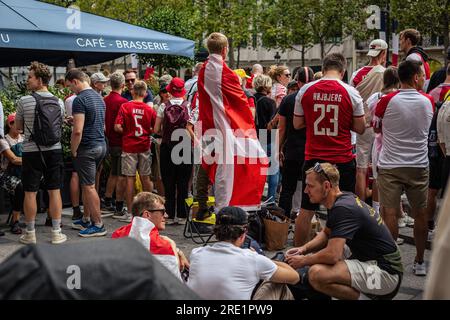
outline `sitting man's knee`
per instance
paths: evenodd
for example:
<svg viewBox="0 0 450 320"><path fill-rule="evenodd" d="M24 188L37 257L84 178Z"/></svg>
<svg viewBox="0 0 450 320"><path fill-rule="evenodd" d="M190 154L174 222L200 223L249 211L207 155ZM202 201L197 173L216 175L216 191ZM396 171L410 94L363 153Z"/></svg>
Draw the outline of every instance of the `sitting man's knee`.
<svg viewBox="0 0 450 320"><path fill-rule="evenodd" d="M311 266L308 272L308 279L310 284L316 289L325 283L326 275L326 269L323 265L318 264L316 265Z"/></svg>

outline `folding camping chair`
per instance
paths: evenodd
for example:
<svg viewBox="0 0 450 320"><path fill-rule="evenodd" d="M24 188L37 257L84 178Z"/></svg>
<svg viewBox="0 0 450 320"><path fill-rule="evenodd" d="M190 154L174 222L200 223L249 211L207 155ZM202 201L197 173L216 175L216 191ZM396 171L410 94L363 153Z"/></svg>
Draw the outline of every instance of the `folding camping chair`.
<svg viewBox="0 0 450 320"><path fill-rule="evenodd" d="M184 229L183 236L186 238L190 238L194 243L206 245L212 242L217 242L211 240L214 234L212 233L201 233L196 223L202 223L207 224L211 226L215 226L216 216L214 213L206 219L202 220L196 220L196 214L198 211L198 202L194 202L193 197L185 199L185 203L187 207L188 213L186 223ZM207 203L208 207L215 206L215 197L210 196Z"/></svg>

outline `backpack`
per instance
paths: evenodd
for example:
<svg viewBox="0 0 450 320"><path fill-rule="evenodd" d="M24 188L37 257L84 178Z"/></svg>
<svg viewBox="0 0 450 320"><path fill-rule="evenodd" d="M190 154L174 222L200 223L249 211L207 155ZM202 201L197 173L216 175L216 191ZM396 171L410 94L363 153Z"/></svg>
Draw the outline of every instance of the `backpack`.
<svg viewBox="0 0 450 320"><path fill-rule="evenodd" d="M164 143L170 143L172 134L176 129L185 128L188 122L189 117L188 108L188 101L184 101L181 105L174 104L170 104L170 101L165 103L166 106L164 110L163 134L162 141Z"/></svg>
<svg viewBox="0 0 450 320"><path fill-rule="evenodd" d="M31 136L31 140L35 142L39 146L51 146L61 141L63 118L63 116L58 98L53 96L51 97L43 97L33 92L32 95L36 101L35 114L32 133L29 129Z"/></svg>

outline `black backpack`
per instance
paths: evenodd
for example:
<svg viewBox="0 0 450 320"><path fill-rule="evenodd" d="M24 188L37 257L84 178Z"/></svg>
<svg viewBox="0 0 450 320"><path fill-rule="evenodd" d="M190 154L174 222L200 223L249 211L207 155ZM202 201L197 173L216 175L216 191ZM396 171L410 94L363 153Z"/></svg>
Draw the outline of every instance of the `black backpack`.
<svg viewBox="0 0 450 320"><path fill-rule="evenodd" d="M49 97L43 97L33 92L32 95L36 101L35 114L33 126L33 132L30 132L31 136L31 140L35 142L39 146L44 146L48 147L60 142L62 134L63 115L61 109L58 98L53 96Z"/></svg>

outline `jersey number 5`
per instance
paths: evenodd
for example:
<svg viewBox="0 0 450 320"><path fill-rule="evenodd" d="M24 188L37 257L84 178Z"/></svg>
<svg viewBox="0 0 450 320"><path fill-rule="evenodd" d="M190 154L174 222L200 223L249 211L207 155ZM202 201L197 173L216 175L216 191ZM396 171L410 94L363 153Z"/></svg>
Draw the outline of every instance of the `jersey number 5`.
<svg viewBox="0 0 450 320"><path fill-rule="evenodd" d="M319 117L315 120L314 125L314 135L319 136L319 135L336 136L338 135L338 105L334 105L330 104L329 105L319 104L314 104L314 112L320 111ZM319 131L319 125L328 113L332 114L328 117L331 125L331 128L327 126L327 124L322 125L322 127Z"/></svg>
<svg viewBox="0 0 450 320"><path fill-rule="evenodd" d="M143 135L143 129L141 125L141 124L138 123L138 119L142 119L144 117L141 115L136 115L135 113L134 118L136 131L135 129L135 136L138 137Z"/></svg>

